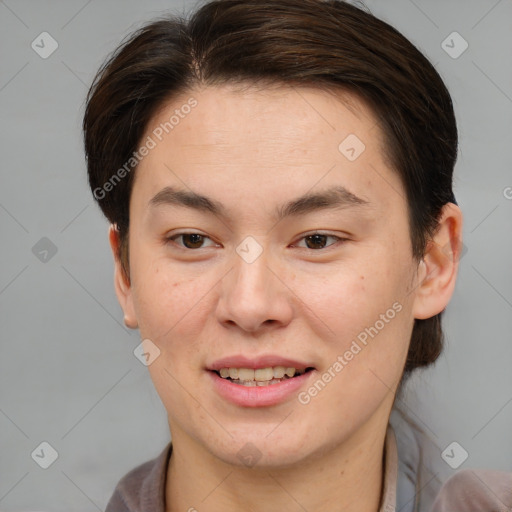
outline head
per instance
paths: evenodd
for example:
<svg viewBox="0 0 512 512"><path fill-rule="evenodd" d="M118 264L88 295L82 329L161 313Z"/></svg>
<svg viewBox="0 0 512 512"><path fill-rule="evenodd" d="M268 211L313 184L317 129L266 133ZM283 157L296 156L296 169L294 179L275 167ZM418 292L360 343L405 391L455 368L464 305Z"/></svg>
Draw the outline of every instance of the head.
<svg viewBox="0 0 512 512"><path fill-rule="evenodd" d="M243 444L252 440L270 465L273 457L293 463L299 447L308 445L310 453L327 448L362 429L372 417L386 418L398 389L413 370L432 364L442 351L441 315L453 292L460 246L461 216L452 191L452 175L457 153L457 131L450 95L436 70L408 40L386 23L345 2L310 0L220 0L207 3L188 19L168 18L149 23L130 36L101 67L89 92L83 126L90 188L111 225L110 239L116 264L115 287L128 326L136 328L161 352L149 368L178 438L180 431L230 462ZM213 390L211 379L218 362L227 356L242 355L251 360L272 353L313 367L302 395L265 407L234 404ZM264 435L291 410L302 421L283 423L270 439ZM209 413L190 396L204 397Z"/></svg>

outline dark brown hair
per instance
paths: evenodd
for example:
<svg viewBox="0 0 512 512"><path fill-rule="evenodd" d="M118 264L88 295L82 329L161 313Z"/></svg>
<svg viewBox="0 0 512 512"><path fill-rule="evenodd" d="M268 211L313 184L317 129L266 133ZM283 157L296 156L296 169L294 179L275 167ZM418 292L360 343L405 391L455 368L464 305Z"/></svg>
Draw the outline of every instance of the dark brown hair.
<svg viewBox="0 0 512 512"><path fill-rule="evenodd" d="M83 128L90 187L104 214L119 230L121 242L120 258L129 280L128 245L129 203L136 165L131 169L126 164L137 150L149 122L163 103L199 84L210 85L233 83L304 85L332 91L343 90L356 94L366 102L378 118L385 140L385 155L401 178L407 197L413 257L421 258L436 228L442 207L449 202L455 203L452 187L452 176L457 154L457 130L451 98L439 74L418 49L395 29L363 9L339 0L214 0L207 3L189 17L171 16L153 21L134 32L116 49L99 70L88 93ZM429 319L415 321L404 376L416 368L433 363L442 351L441 313Z"/></svg>

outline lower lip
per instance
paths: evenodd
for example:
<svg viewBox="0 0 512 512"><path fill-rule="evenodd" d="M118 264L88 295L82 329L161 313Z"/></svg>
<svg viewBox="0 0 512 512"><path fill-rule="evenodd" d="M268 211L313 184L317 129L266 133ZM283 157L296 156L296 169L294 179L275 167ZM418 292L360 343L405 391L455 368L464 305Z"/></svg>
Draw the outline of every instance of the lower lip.
<svg viewBox="0 0 512 512"><path fill-rule="evenodd" d="M208 371L211 377L215 389L221 396L237 405L244 407L262 407L276 405L284 401L299 390L316 370L310 370L302 375L281 381L280 383L263 386L254 386L250 387L234 383L227 379L222 378L213 371Z"/></svg>

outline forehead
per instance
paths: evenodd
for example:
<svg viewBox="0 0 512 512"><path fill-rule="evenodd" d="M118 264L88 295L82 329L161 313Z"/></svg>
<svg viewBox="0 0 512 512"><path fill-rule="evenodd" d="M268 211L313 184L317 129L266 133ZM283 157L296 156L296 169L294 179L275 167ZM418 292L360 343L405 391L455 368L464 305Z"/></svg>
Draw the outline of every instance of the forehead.
<svg viewBox="0 0 512 512"><path fill-rule="evenodd" d="M143 140L154 139L154 146L140 163L136 173L135 185L145 196L154 195L162 188L172 184L184 186L204 195L214 187L220 200L226 198L267 203L274 198L283 203L287 197L301 195L311 189L341 185L363 199L385 205L405 198L397 173L390 169L385 159L382 132L373 113L360 98L345 91L326 91L310 87L237 85L226 84L192 89L163 104L148 124Z"/></svg>
<svg viewBox="0 0 512 512"><path fill-rule="evenodd" d="M170 130L176 142L183 142L184 138L199 151L210 146L228 145L233 146L243 143L242 150L260 146L260 155L265 156L264 148L275 153L276 149L272 143L278 141L283 150L288 152L292 149L300 150L301 156L314 153L328 147L331 151L338 151L337 139L348 130L356 131L363 139L371 129L372 144L381 144L381 133L377 126L377 120L370 108L358 96L343 90L326 90L310 87L301 87L286 85L227 84L197 88L181 95L162 105L147 127L148 134L157 127L164 125L170 118L169 114L184 108L192 97L197 101L197 106L188 114L181 116L180 122ZM323 137L323 144L319 145L319 137ZM316 144L307 144L314 139ZM194 120L201 122L198 127Z"/></svg>

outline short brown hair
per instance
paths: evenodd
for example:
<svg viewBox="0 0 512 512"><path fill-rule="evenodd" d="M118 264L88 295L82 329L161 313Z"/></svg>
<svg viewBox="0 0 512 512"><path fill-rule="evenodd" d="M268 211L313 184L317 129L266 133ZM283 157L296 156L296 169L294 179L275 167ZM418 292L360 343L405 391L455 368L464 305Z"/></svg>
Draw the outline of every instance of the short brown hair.
<svg viewBox="0 0 512 512"><path fill-rule="evenodd" d="M244 82L311 86L332 91L343 90L355 93L367 103L379 120L385 138L386 156L401 179L407 195L411 239L414 258L421 259L437 225L442 207L449 202L456 203L452 188L452 176L457 154L457 127L450 95L437 71L415 46L395 29L363 9L340 0L214 0L205 4L188 18L170 16L150 22L132 34L113 53L100 68L89 91L83 123L84 137L90 187L104 214L119 230L121 242L120 258L129 280L128 246L129 204L134 172L127 172L107 190L102 188L136 151L150 120L163 103L199 84L210 85ZM413 369L433 363L441 353L443 342L441 313L429 319L415 321L403 376L408 375Z"/></svg>

